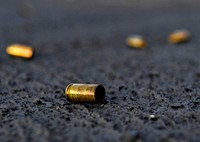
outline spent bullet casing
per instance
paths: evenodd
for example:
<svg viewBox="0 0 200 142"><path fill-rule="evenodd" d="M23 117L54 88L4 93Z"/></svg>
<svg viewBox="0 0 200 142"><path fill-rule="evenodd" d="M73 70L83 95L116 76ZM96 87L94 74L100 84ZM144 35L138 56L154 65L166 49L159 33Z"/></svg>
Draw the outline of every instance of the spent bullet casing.
<svg viewBox="0 0 200 142"><path fill-rule="evenodd" d="M8 54L12 56L20 57L25 58L31 58L33 55L33 51L32 47L26 45L18 44L13 44L9 46L6 48L7 55Z"/></svg>
<svg viewBox="0 0 200 142"><path fill-rule="evenodd" d="M183 29L181 30L176 30L169 35L168 39L169 43L172 43L173 44L185 42L189 40L190 35L188 30Z"/></svg>
<svg viewBox="0 0 200 142"><path fill-rule="evenodd" d="M131 47L136 48L143 48L147 47L147 43L146 42L143 38L142 36L138 35L133 35L129 37L126 39L126 44Z"/></svg>
<svg viewBox="0 0 200 142"><path fill-rule="evenodd" d="M70 84L66 87L65 94L66 96L69 101L74 102L95 102L99 103L103 101L105 97L105 90L103 86L99 84Z"/></svg>

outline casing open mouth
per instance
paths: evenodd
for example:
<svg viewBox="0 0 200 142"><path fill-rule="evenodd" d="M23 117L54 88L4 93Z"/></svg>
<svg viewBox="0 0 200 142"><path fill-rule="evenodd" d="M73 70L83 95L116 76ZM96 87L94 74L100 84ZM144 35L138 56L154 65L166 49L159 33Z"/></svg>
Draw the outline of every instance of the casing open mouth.
<svg viewBox="0 0 200 142"><path fill-rule="evenodd" d="M99 103L102 102L103 102L103 101L105 97L105 89L102 85L98 85L95 90L95 101Z"/></svg>

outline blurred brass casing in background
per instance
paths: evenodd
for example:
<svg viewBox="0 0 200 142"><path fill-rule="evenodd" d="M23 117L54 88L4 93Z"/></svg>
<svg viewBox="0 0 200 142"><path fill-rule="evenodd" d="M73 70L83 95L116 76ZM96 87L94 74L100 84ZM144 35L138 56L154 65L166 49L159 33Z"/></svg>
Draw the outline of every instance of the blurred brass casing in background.
<svg viewBox="0 0 200 142"><path fill-rule="evenodd" d="M190 34L188 30L182 29L180 30L176 30L170 34L168 38L168 42L174 44L185 42L189 40L190 36Z"/></svg>
<svg viewBox="0 0 200 142"><path fill-rule="evenodd" d="M103 86L99 84L69 84L66 88L65 92L67 99L71 102L95 102L99 103L103 101L105 97L105 90Z"/></svg>
<svg viewBox="0 0 200 142"><path fill-rule="evenodd" d="M6 48L7 55L8 54L14 56L25 58L31 58L33 55L33 51L32 47L26 45L18 44L13 44L9 46Z"/></svg>
<svg viewBox="0 0 200 142"><path fill-rule="evenodd" d="M147 47L147 43L146 42L143 38L142 36L137 35L133 35L129 37L126 39L126 44L131 47L136 48L146 48Z"/></svg>

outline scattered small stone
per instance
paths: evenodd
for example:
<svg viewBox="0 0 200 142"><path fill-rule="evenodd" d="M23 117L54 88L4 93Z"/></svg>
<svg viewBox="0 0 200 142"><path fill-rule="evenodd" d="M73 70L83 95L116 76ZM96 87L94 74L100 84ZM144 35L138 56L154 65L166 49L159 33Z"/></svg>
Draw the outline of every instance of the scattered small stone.
<svg viewBox="0 0 200 142"><path fill-rule="evenodd" d="M155 121L159 118L154 115L155 114L150 114L152 115L149 115L149 119L153 121Z"/></svg>

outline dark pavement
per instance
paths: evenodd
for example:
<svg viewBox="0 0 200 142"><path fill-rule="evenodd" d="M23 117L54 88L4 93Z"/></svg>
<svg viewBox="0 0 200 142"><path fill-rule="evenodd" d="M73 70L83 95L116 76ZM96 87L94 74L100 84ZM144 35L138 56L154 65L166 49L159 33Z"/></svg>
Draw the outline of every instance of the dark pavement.
<svg viewBox="0 0 200 142"><path fill-rule="evenodd" d="M53 0L31 1L23 7L21 1L6 1L1 0L0 11L0 131L0 141L40 142L71 141L76 142L80 141L110 142L123 141L127 142L132 141L200 141L200 45L200 25L200 6L197 1L189 3L184 2L163 4L157 3L143 5L144 1L138 6L129 4L129 0L124 4L117 1L114 5L113 1L107 4L101 3L96 4L88 1L80 3L77 1L68 3L63 1L57 3ZM64 95L65 87L70 83L101 83L106 89L106 100L101 104L75 104L68 102ZM8 56L5 52L6 46L17 42L31 45L35 50L35 55L33 59L27 60ZM176 45L167 44L167 37L170 32L180 28L187 28L191 33L191 40L187 43ZM145 37L149 45L149 49L135 50L125 45L125 38L131 34L139 34ZM150 119L149 115L155 115L154 119Z"/></svg>

